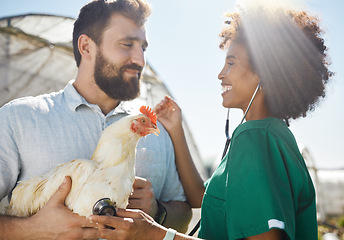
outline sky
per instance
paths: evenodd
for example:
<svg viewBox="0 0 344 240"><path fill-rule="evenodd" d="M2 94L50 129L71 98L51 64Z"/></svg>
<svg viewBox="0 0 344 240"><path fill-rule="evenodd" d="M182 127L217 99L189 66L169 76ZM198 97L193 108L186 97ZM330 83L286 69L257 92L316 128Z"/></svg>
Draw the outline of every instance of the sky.
<svg viewBox="0 0 344 240"><path fill-rule="evenodd" d="M146 59L164 82L182 109L184 117L191 130L202 157L207 162L215 157L221 155L225 142L225 135L224 130L227 110L222 107L221 86L217 76L223 66L226 52L219 49L220 38L219 34L223 26L225 13L235 9L236 2L229 0L149 0L153 10L151 15L146 25L149 44L146 54ZM331 64L330 70L336 73L327 88L327 96L320 102L315 111L311 113L305 118L291 121L291 129L299 145L307 147L314 159L316 166L320 168L344 168L343 150L344 146L344 106L344 48L342 44L344 36L344 15L342 11L344 7L344 0L306 0L297 2L305 8L318 15L322 21L321 25L325 30L324 38L329 49ZM52 14L76 18L80 9L89 0L18 0L14 1L0 0L0 17L31 13L37 13ZM230 133L234 130L241 120L242 112L238 110L230 110Z"/></svg>

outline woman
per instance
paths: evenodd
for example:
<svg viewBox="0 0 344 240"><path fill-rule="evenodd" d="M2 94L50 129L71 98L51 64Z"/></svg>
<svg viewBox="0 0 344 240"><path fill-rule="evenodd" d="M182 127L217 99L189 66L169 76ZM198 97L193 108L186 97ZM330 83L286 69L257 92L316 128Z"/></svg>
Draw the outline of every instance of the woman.
<svg viewBox="0 0 344 240"><path fill-rule="evenodd" d="M222 87L223 106L227 108L238 108L247 113L245 123L237 127L233 133L230 148L211 178L204 184L191 158L186 142L181 122L181 110L171 98L166 97L155 109L160 121L168 131L174 144L177 167L188 201L192 207L202 207L202 216L199 237L203 239L294 239L298 240L317 239L317 226L315 196L313 184L304 161L293 136L288 127L289 120L304 116L308 111L313 109L318 99L324 96L325 85L331 76L326 59L326 50L317 19L304 12L265 12L259 11L228 14L232 19L221 35L223 40L220 46L228 49L225 64L218 77ZM169 230L154 222L149 216L139 211L120 210L117 214L125 219L91 216L94 221L117 228L113 231L101 227L100 231L103 238L114 239L121 237L125 239L195 239ZM255 95L252 105L248 108L252 95Z"/></svg>

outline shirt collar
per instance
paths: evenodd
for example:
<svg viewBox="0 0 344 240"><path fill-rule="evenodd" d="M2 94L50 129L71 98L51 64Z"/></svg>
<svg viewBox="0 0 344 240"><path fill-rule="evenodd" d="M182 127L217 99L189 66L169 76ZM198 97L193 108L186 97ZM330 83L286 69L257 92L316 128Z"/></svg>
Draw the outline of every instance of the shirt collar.
<svg viewBox="0 0 344 240"><path fill-rule="evenodd" d="M92 108L98 108L100 112L100 110L99 106L92 104L88 103L77 91L73 85L73 84L75 80L70 80L64 89L64 93L66 101L68 106L71 111L77 111L78 106L84 105L88 106ZM108 116L113 115L120 114L118 113L130 114L135 113L134 106L130 103L133 101L123 101L119 103L119 104L116 108L109 112Z"/></svg>
<svg viewBox="0 0 344 240"><path fill-rule="evenodd" d="M75 80L70 80L64 89L64 95L68 106L71 111L76 111L77 108L81 105L89 105L89 104L77 91L74 87L73 84Z"/></svg>

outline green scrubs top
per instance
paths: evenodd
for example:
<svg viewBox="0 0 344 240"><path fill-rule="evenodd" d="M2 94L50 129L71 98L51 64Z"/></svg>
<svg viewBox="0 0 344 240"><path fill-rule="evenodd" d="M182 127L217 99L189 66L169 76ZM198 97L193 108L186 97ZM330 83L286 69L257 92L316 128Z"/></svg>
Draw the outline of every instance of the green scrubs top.
<svg viewBox="0 0 344 240"><path fill-rule="evenodd" d="M268 118L263 120L249 121L237 127L233 134L229 151L211 178L206 184L206 189L202 204L200 233L199 237L205 239L228 239L233 240L261 234L273 228L283 229L285 239L298 240L317 240L317 226L315 196L315 192L313 184L302 156L300 153L294 137L284 122L275 118Z"/></svg>

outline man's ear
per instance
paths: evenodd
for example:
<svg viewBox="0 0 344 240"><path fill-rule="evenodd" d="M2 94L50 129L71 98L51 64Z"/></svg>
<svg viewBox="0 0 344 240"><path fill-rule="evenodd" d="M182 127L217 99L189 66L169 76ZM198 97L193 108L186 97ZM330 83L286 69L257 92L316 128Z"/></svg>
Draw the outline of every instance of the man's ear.
<svg viewBox="0 0 344 240"><path fill-rule="evenodd" d="M90 60L93 58L94 54L94 50L96 46L95 42L89 37L85 34L83 34L79 36L78 41L78 48L82 58Z"/></svg>

